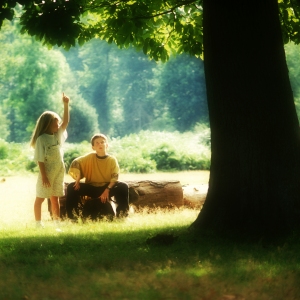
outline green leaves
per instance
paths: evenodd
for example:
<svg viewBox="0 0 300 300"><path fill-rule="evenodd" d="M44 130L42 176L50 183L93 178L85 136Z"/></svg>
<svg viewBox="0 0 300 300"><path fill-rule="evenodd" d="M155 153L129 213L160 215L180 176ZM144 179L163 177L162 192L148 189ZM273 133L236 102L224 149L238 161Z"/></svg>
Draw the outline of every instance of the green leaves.
<svg viewBox="0 0 300 300"><path fill-rule="evenodd" d="M12 20L14 15L14 11L13 9L16 5L16 1L8 1L5 3L1 4L0 9L0 27L1 29L4 19L11 20Z"/></svg>
<svg viewBox="0 0 300 300"><path fill-rule="evenodd" d="M281 24L283 40L285 44L289 43L291 41L295 43L295 44L299 44L300 42L300 6L298 2L290 0L279 0L278 2L279 12L279 16Z"/></svg>
<svg viewBox="0 0 300 300"><path fill-rule="evenodd" d="M84 11L77 1L64 1L58 0L54 2L50 0L46 0L41 3L37 4L32 3L24 6L24 12L21 17L20 22L22 26L21 32L34 36L45 44L51 46L57 45L69 50L70 46L75 46L76 41L81 33L82 25L79 21L80 20L80 16Z"/></svg>
<svg viewBox="0 0 300 300"><path fill-rule="evenodd" d="M131 45L142 51L152 59L166 61L171 53L181 53L185 52L197 57L201 56L203 52L202 1L185 1L179 2L175 0L167 1L152 0L148 1L122 1L114 4L108 1L96 0L88 2L81 0L47 0L37 3L32 0L19 0L23 10L21 17L22 32L34 36L49 47L56 45L68 49L77 43L81 45L93 38L99 37L110 43L114 43L121 47L127 48ZM300 6L297 1L287 0L278 0L283 38L285 43L292 41L300 44ZM12 20L14 16L14 8L17 2L13 0L7 0L0 6L0 27L4 19Z"/></svg>
<svg viewBox="0 0 300 300"><path fill-rule="evenodd" d="M100 38L108 42L117 44L120 48L132 46L142 51L152 59L166 61L171 53L187 52L198 57L202 52L202 8L199 1L185 1L181 3L175 0L165 2L156 0L144 1L124 1L116 3L98 0L88 2L81 0L47 0L36 3L31 0L19 0L23 4L21 18L22 32L35 37L49 47L56 45L68 49L77 43L81 45L93 38ZM5 11L1 18L12 18L12 10L9 14ZM13 7L13 1L6 1Z"/></svg>

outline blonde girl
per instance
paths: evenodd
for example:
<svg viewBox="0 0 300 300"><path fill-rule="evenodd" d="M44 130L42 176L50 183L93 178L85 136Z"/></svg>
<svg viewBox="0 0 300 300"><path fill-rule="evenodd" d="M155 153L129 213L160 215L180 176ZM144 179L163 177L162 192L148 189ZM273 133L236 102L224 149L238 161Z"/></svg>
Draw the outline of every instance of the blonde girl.
<svg viewBox="0 0 300 300"><path fill-rule="evenodd" d="M50 198L51 203L53 219L58 226L60 212L58 198L63 196L63 185L65 169L63 159L63 153L61 147L67 136L66 129L69 122L69 98L63 94L62 98L64 107L64 112L62 122L59 116L55 112L49 111L45 111L38 119L29 144L35 149L34 158L39 167L39 172L36 187L36 197L34 205L34 212L36 223L36 227L44 227L41 221L41 210L42 204L45 198Z"/></svg>

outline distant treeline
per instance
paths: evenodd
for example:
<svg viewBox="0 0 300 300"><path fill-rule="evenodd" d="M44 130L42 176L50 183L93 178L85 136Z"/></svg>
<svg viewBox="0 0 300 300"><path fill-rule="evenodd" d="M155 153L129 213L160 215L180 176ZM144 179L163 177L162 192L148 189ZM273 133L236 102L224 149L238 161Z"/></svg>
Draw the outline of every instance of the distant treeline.
<svg viewBox="0 0 300 300"><path fill-rule="evenodd" d="M81 47L71 48L69 52L56 48L49 50L39 42L28 36L19 34L18 23L5 22L0 33L0 139L10 142L25 142L29 140L38 116L45 110L52 110L62 113L61 96L63 90L71 99L71 121L68 128L69 136L68 141L76 143L87 140L94 133L100 131L112 137L120 137L146 130L157 131L175 131L184 132L192 130L198 124L208 124L208 113L203 65L203 61L194 57L183 55L173 57L165 64L151 61L141 52L136 52L133 48L120 50L114 45L98 40L93 40ZM299 47L289 43L286 47L287 61L298 114L300 114L300 54Z"/></svg>

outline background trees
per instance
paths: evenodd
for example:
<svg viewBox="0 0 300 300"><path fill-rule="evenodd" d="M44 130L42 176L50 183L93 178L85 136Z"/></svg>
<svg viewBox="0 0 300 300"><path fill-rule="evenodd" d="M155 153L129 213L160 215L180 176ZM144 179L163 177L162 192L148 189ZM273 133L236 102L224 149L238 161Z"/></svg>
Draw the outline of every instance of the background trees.
<svg viewBox="0 0 300 300"><path fill-rule="evenodd" d="M114 45L110 45L103 41L93 40L85 44L85 47L76 47L66 51L55 48L50 51L32 38L26 35L20 35L17 21L12 24L5 22L0 33L1 44L0 55L1 66L0 75L0 104L1 110L0 114L2 131L1 138L11 141L20 142L28 140L38 117L43 110L52 110L60 112L61 107L60 102L62 91L71 96L72 100L71 110L72 118L68 129L70 142L79 142L88 139L95 131L100 131L113 136L122 136L148 129L157 130L178 130L184 132L192 129L196 124L208 121L204 83L203 65L202 60L187 56L173 57L169 64L158 63L151 61L143 54L131 48L121 51ZM196 113L201 107L201 114ZM183 106L182 99L186 102ZM202 82L200 87L198 81Z"/></svg>
<svg viewBox="0 0 300 300"><path fill-rule="evenodd" d="M48 110L53 110L62 113L62 106L60 100L64 91L75 99L72 105L72 121L69 128L69 132L74 142L77 136L79 140L85 138L78 131L78 125L84 130L85 134L93 132L98 128L96 115L94 110L78 94L76 85L72 86L74 82L73 76L63 54L57 50L50 51L35 41L32 37L26 36L21 37L17 30L17 25L13 25L5 24L3 29L0 34L0 39L3 46L0 50L1 63L0 82L1 87L0 94L0 100L1 114L3 121L2 125L5 129L1 137L9 141L21 142L28 141L35 125L36 120L43 111Z"/></svg>
<svg viewBox="0 0 300 300"><path fill-rule="evenodd" d="M206 92L203 64L202 60L190 56L186 54L183 54L177 57L171 57L167 64L164 65L159 76L160 82L159 88L157 96L159 99L161 104L168 108L168 113L176 129L182 132L190 130L196 122L200 119L202 123L208 122L208 114ZM174 85L173 82L180 82L180 85Z"/></svg>
<svg viewBox="0 0 300 300"><path fill-rule="evenodd" d="M298 118L299 120L300 114L300 64L299 66L300 57L299 46L298 46L294 44L290 43L286 45L285 46L285 50L289 72L289 76L292 88L297 111Z"/></svg>
<svg viewBox="0 0 300 300"><path fill-rule="evenodd" d="M58 81L60 78L60 71L56 66L62 63L63 56L58 57L56 53L50 52L45 48L35 42L33 38L29 37L18 39L15 27L10 27L6 33L6 39L1 41L5 46L1 50L1 64L4 68L1 79L2 85L1 94L3 109L9 121L9 141L22 141L24 136L33 130L35 121L39 114L39 112L47 109L54 110L54 100L57 95Z"/></svg>
<svg viewBox="0 0 300 300"><path fill-rule="evenodd" d="M89 103L94 107L97 112L97 118L101 131L108 132L111 125L111 115L109 101L107 94L108 84L110 77L110 54L113 49L109 45L102 43L98 40L94 40L89 43L79 51L79 58L83 66L83 71L78 72L80 80L79 86L80 93L84 99L89 99Z"/></svg>

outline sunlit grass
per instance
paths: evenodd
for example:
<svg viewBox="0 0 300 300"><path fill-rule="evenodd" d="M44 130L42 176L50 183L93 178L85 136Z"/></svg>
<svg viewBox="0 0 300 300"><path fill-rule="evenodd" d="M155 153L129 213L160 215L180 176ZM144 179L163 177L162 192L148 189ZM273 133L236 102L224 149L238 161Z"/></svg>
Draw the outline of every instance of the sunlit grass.
<svg viewBox="0 0 300 300"><path fill-rule="evenodd" d="M35 187L37 175L35 174L27 173L26 175L14 176L0 177L0 194L2 206L0 210L0 229L7 226L11 228L13 226L29 228L33 222L33 205L35 197ZM207 184L209 176L209 171L187 171L185 172L171 172L147 174L121 174L120 179L124 181L141 180L179 180L182 185L187 184ZM51 220L49 215L46 201L45 201L42 208L42 219L47 222ZM65 179L66 182L71 182L74 180L66 174Z"/></svg>

